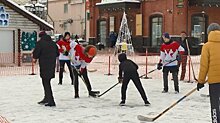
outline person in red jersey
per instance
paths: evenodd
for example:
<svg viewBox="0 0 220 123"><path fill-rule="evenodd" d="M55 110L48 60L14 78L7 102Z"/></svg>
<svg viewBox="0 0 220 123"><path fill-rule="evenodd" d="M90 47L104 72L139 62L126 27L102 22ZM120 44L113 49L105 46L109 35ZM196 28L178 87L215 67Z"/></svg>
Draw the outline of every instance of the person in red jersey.
<svg viewBox="0 0 220 123"><path fill-rule="evenodd" d="M169 34L167 33L163 33L162 37L164 42L161 46L160 49L160 60L158 64L157 65L157 69L159 70L163 68L163 80L164 88L162 92L163 93L167 93L168 91L168 76L169 72L173 74L172 75L174 82L175 94L179 93L179 89L178 74L178 61L182 60L180 55L184 54L184 48L179 44L175 41L171 40Z"/></svg>
<svg viewBox="0 0 220 123"><path fill-rule="evenodd" d="M73 84L73 74L71 69L70 60L69 54L70 48L70 43L71 41L70 37L70 33L69 32L65 32L63 39L64 40L61 40L57 42L60 54L59 57L60 66L59 77L59 83L57 84L62 85L63 77L63 75L65 64L66 63L68 67L70 73L71 81L72 86Z"/></svg>
<svg viewBox="0 0 220 123"><path fill-rule="evenodd" d="M90 83L90 81L88 77L87 70L87 66L93 59L96 55L97 54L97 50L95 46L91 45L86 46L85 48L81 46L81 45L76 42L71 42L70 46L71 48L70 53L71 59L71 63L73 70L74 78L75 76L74 82L75 98L79 98L79 83L78 76L80 76L83 80L86 86L89 93L89 96L96 97L99 92L100 91L92 91L92 87Z"/></svg>

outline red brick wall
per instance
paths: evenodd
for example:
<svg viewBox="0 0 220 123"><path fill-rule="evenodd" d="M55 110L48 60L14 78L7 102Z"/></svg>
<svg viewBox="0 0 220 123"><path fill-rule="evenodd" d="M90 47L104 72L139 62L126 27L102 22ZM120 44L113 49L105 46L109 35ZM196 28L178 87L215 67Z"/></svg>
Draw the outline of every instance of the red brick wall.
<svg viewBox="0 0 220 123"><path fill-rule="evenodd" d="M143 36L145 37L149 37L150 33L150 16L154 15L155 14L161 14L163 17L163 32L167 32L173 35L179 35L181 31L188 31L189 35L191 32L191 15L197 13L201 13L203 9L209 17L208 25L209 23L215 22L220 23L220 19L217 13L219 13L220 12L220 8L214 7L208 7L204 9L205 8L199 7L188 7L188 1L184 0L184 7L182 8L178 8L176 7L177 3L177 0L154 0L152 1L145 1L141 6L139 11L143 14L143 20L142 24L143 28ZM90 11L91 15L90 24L90 37L96 37L97 33L96 31L97 29L97 21L99 17L99 12L98 7L94 4L101 2L101 0L90 0ZM121 12L112 13L111 14L116 16L116 20L115 25L116 23L115 30L118 32L120 25L120 18L122 17L122 13ZM135 32L135 18L134 21L134 25L132 30ZM135 17L135 13L131 12L134 17ZM167 11L172 9L172 12ZM109 16L107 13L107 20Z"/></svg>

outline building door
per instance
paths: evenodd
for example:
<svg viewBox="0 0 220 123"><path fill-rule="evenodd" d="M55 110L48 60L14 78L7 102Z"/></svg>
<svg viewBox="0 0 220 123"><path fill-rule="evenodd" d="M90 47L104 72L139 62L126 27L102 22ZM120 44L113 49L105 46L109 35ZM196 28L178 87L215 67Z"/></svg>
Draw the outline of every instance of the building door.
<svg viewBox="0 0 220 123"><path fill-rule="evenodd" d="M150 30L151 40L151 45L152 47L156 47L161 45L161 41L162 29L163 22L162 21L162 16L160 15L153 15L155 16L151 16L150 19L150 28L151 26Z"/></svg>
<svg viewBox="0 0 220 123"><path fill-rule="evenodd" d="M197 15L193 15L191 19L192 19L191 28L191 33L192 37L194 37L198 39L198 43L205 43L207 40L207 30L208 16L204 14L195 14Z"/></svg>
<svg viewBox="0 0 220 123"><path fill-rule="evenodd" d="M13 31L9 30L0 30L0 38L1 36L0 42L1 46L0 44L0 55L1 53L0 57L1 55L0 59L0 63L13 63L13 41L14 43L13 38Z"/></svg>
<svg viewBox="0 0 220 123"><path fill-rule="evenodd" d="M99 41L103 44L104 44L105 47L106 45L106 32L107 34L106 29L106 25L107 27L106 23L107 24L105 20L101 20L100 22L99 20L99 31L98 35Z"/></svg>

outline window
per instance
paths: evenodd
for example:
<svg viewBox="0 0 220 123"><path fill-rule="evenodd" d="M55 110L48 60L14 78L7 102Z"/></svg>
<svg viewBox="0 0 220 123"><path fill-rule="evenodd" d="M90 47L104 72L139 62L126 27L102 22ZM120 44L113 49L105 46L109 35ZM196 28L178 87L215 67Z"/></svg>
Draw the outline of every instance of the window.
<svg viewBox="0 0 220 123"><path fill-rule="evenodd" d="M64 4L64 13L68 13L68 4Z"/></svg>
<svg viewBox="0 0 220 123"><path fill-rule="evenodd" d="M191 31L191 36L197 38L199 42L200 43L204 43L207 39L207 30L206 32L207 26L207 16L203 14L197 14L192 16Z"/></svg>
<svg viewBox="0 0 220 123"><path fill-rule="evenodd" d="M161 43L162 27L163 24L162 17L161 15L155 15L151 17L150 20L151 24L150 22L151 30L150 29L151 36L151 46L159 46Z"/></svg>

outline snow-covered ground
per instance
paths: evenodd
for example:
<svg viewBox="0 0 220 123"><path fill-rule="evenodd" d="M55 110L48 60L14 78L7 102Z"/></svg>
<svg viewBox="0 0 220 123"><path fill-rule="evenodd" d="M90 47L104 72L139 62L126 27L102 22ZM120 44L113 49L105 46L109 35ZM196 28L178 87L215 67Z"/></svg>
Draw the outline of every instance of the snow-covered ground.
<svg viewBox="0 0 220 123"><path fill-rule="evenodd" d="M58 75L56 72L56 78L52 80L52 87L54 96L57 106L52 108L36 104L43 98L43 89L39 75L31 76L32 75L14 76L9 76L1 77L0 82L0 115L5 117L12 123L139 123L137 116L139 114L151 117L156 116L191 90L196 87L196 83L188 83L180 82L180 94L174 94L173 83L171 80L169 84L170 89L168 94L161 93L162 89L162 79L143 79L141 80L149 99L151 106L147 107L144 104L137 90L132 82L130 82L127 92L127 98L126 103L128 106L121 107L118 105L120 101L120 89L121 85L117 86L100 98L96 98L88 97L88 93L84 84L81 80L80 85L80 99L73 99L73 87L70 83L70 78L67 72L64 75L64 80L63 85L57 85L58 81ZM201 93L206 94L208 91L207 84L205 88L198 92L196 91L167 112L156 120L155 123L207 123L211 122L210 113L210 107L209 98L200 96ZM117 74L107 76L97 71L97 72L88 73L94 90L99 90L103 92L117 82Z"/></svg>

